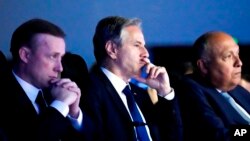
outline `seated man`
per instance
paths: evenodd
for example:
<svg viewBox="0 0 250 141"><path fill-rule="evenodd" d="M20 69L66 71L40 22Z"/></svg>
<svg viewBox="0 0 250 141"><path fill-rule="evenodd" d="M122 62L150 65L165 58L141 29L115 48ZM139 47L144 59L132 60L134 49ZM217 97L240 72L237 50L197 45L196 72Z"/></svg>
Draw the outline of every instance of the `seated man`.
<svg viewBox="0 0 250 141"><path fill-rule="evenodd" d="M237 125L244 125L248 126L250 122L250 96L248 91L239 85L241 78L241 72L242 62L239 56L239 47L232 37L226 33L218 31L210 32L204 34L197 39L193 47L195 55L194 63L196 67L196 69L194 73L183 79L183 85L180 85L180 88L175 90L180 100L181 110L183 115L184 135L184 139L188 140L202 140L217 141L232 140L230 129ZM227 100L230 99L230 102Z"/></svg>
<svg viewBox="0 0 250 141"><path fill-rule="evenodd" d="M81 92L75 82L65 78L58 78L63 69L61 62L62 57L65 53L66 47L64 38L65 34L61 28L51 22L41 19L31 19L21 25L13 32L10 49L13 59L13 69L8 71L6 77L0 80L1 82L0 88L2 92L0 96L0 110L1 114L0 121L0 126L9 141L25 140L26 141L65 141L67 140L74 141L83 139L84 131L90 131L86 128L89 122L84 123L87 119L86 114L81 111L79 104L80 102Z"/></svg>
<svg viewBox="0 0 250 141"><path fill-rule="evenodd" d="M139 19L131 19L115 16L112 16L101 19L97 25L93 40L95 57L96 57L97 65L92 69L91 76L92 83L90 85L89 94L84 98L87 110L94 118L98 126L95 127L100 131L95 140L102 141L134 141L138 140L143 141L148 141L152 140L157 141L172 141L170 140L177 141L181 139L181 132L179 111L173 88L171 88L167 71L164 67L156 66L149 61L149 53L145 47L145 43ZM158 98L157 102L152 102L147 92L137 86L130 83L130 78L134 78L143 83L157 90ZM149 75L145 78L139 77L144 66L146 68L145 72Z"/></svg>

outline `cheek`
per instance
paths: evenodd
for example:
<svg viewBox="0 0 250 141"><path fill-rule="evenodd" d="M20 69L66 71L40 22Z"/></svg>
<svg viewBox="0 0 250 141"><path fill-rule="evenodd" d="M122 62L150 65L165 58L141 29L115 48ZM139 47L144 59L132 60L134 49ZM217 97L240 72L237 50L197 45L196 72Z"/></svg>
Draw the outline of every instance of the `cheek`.
<svg viewBox="0 0 250 141"><path fill-rule="evenodd" d="M217 80L221 80L227 78L229 74L229 70L225 67L221 65L213 65L208 67L211 69L209 69L211 77L217 79Z"/></svg>
<svg viewBox="0 0 250 141"><path fill-rule="evenodd" d="M130 55L132 54L127 52L123 54L122 54L118 57L121 57L118 59L122 62L120 63L127 63L125 64L129 63L132 63L135 57L136 56Z"/></svg>
<svg viewBox="0 0 250 141"><path fill-rule="evenodd" d="M229 77L231 76L233 72L233 68L228 66L223 66L225 67L222 67L223 74Z"/></svg>
<svg viewBox="0 0 250 141"><path fill-rule="evenodd" d="M52 68L53 64L52 66L52 63L50 63L47 61L48 62L43 62L42 65L45 69L48 68L46 69Z"/></svg>
<svg viewBox="0 0 250 141"><path fill-rule="evenodd" d="M231 66L230 68L228 64L224 63L217 63L215 64L212 66L211 65L212 72L214 70L215 71L220 75L225 76L226 75L230 75L232 70Z"/></svg>
<svg viewBox="0 0 250 141"><path fill-rule="evenodd" d="M43 72L47 72L47 71L51 70L52 66L53 66L52 63L51 63L47 60L37 60L35 63L37 70L41 72L42 73Z"/></svg>
<svg viewBox="0 0 250 141"><path fill-rule="evenodd" d="M228 82L236 80L234 74L233 73L233 69L229 67L223 67L225 68L221 68L220 73L218 75L218 79L219 77L222 82L225 81L223 82Z"/></svg>

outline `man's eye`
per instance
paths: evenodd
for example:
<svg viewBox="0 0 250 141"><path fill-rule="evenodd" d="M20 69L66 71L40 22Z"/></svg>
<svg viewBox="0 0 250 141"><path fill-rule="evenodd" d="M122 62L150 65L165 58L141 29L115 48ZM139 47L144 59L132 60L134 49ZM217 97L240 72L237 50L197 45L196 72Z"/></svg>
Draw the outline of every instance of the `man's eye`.
<svg viewBox="0 0 250 141"><path fill-rule="evenodd" d="M230 54L226 56L228 57L226 58L231 58L233 56Z"/></svg>
<svg viewBox="0 0 250 141"><path fill-rule="evenodd" d="M229 55L225 55L224 58L225 59L230 59L232 56L232 54L227 54Z"/></svg>
<svg viewBox="0 0 250 141"><path fill-rule="evenodd" d="M137 44L134 46L139 47L141 46Z"/></svg>
<svg viewBox="0 0 250 141"><path fill-rule="evenodd" d="M56 59L56 55L52 55L51 54L50 59Z"/></svg>

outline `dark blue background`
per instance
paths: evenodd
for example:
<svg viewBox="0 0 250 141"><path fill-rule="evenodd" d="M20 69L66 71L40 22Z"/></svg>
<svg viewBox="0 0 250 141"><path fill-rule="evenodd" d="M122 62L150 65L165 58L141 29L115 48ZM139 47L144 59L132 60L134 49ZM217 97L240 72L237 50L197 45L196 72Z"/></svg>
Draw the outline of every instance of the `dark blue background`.
<svg viewBox="0 0 250 141"><path fill-rule="evenodd" d="M52 0L0 0L0 48L8 58L10 56L9 49L9 44L12 33L18 25L27 20L34 17L44 18L57 24L63 28L67 34L67 40L68 51L81 55L86 61L90 68L94 62L93 48L92 43L92 38L96 24L102 18L109 15L118 15L128 17L140 17L143 21L143 28L145 35L146 42L149 48L155 46L160 46L191 45L198 36L207 31L212 30L222 30L231 34L238 39L241 44L250 44L250 14L249 10L250 0L241 0L237 1L233 0Z"/></svg>

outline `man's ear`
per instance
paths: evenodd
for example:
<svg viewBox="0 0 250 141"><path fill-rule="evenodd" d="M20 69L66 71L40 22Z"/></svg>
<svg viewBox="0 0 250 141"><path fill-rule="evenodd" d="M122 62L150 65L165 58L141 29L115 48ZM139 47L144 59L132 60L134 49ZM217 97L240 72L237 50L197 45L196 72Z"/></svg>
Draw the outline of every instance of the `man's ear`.
<svg viewBox="0 0 250 141"><path fill-rule="evenodd" d="M19 51L19 55L21 60L26 63L28 62L31 54L31 50L27 47L24 46L20 48Z"/></svg>
<svg viewBox="0 0 250 141"><path fill-rule="evenodd" d="M208 69L207 65L205 61L201 59L200 58L197 62L197 65L200 70L202 73L203 74L207 74L208 73Z"/></svg>
<svg viewBox="0 0 250 141"><path fill-rule="evenodd" d="M105 46L106 51L108 55L109 56L113 59L116 59L117 57L117 46L114 42L110 40L110 41L107 42Z"/></svg>

